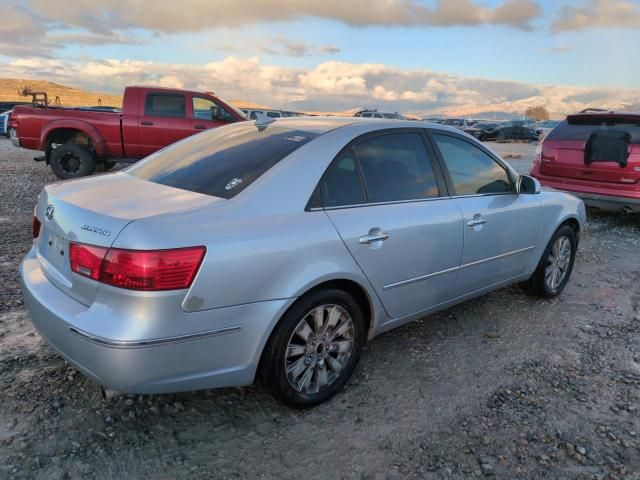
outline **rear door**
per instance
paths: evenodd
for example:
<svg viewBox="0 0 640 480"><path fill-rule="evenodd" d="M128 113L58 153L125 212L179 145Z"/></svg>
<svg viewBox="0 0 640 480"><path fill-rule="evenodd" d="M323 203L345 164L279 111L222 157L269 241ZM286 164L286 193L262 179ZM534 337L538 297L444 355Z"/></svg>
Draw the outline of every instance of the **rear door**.
<svg viewBox="0 0 640 480"><path fill-rule="evenodd" d="M187 116L187 100L185 94L148 91L141 106L143 110L139 118L139 131L140 153L143 158L154 152L186 137L193 133L192 122Z"/></svg>
<svg viewBox="0 0 640 480"><path fill-rule="evenodd" d="M640 117L605 114L603 115L585 114L570 116L547 135L542 145L540 171L542 175L577 179L587 182L610 184L634 184L640 182ZM585 161L585 149L590 137L595 132L625 132L629 134L630 140L626 167L621 165L618 158L602 158L598 161L593 162Z"/></svg>
<svg viewBox="0 0 640 480"><path fill-rule="evenodd" d="M375 289L389 315L396 318L411 314L451 299L462 250L461 214L454 201L442 196L444 183L433 154L426 146L424 134L419 130L402 129L381 132L362 138L336 158L321 181L320 187L324 208L348 249Z"/></svg>
<svg viewBox="0 0 640 480"><path fill-rule="evenodd" d="M464 246L460 268L455 288L456 296L470 293L522 274L531 261L534 250L539 240L542 222L542 209L539 195L518 195L515 190L515 179L510 176L507 169L483 148L472 141L451 133L433 130L433 137L440 153L453 197L463 216Z"/></svg>

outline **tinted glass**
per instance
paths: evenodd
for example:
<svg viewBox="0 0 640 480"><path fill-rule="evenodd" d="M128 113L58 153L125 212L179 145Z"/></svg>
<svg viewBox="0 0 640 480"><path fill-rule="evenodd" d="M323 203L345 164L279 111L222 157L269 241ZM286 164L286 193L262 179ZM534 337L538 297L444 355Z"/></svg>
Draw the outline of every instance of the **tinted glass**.
<svg viewBox="0 0 640 480"><path fill-rule="evenodd" d="M214 120L212 109L217 106L220 117L219 120L226 121L235 121L235 118L223 107L218 105L214 102L212 100L201 97L192 97L193 109L193 116L195 119L210 120Z"/></svg>
<svg viewBox="0 0 640 480"><path fill-rule="evenodd" d="M145 107L145 115L152 116L181 117L185 117L186 113L186 106L185 97L182 95L158 94L148 94L146 98Z"/></svg>
<svg viewBox="0 0 640 480"><path fill-rule="evenodd" d="M512 188L506 170L487 154L477 147L466 141L446 135L433 134L442 155L455 189L456 195L486 194L511 192Z"/></svg>
<svg viewBox="0 0 640 480"><path fill-rule="evenodd" d="M547 136L545 140L554 141L587 141L592 133L596 131L621 131L628 132L631 136L631 143L640 144L640 120L634 121L628 118L605 118L592 115L570 120L571 122L564 120Z"/></svg>
<svg viewBox="0 0 640 480"><path fill-rule="evenodd" d="M291 153L319 135L308 132L276 127L269 127L261 131L252 123L238 123L231 127L218 128L175 144L150 156L126 170L128 174L153 182L195 192L226 198L235 196L277 163Z"/></svg>
<svg viewBox="0 0 640 480"><path fill-rule="evenodd" d="M280 113L278 112L270 112L270 111L266 113L267 117L273 118L277 118L281 117Z"/></svg>
<svg viewBox="0 0 640 480"><path fill-rule="evenodd" d="M355 160L351 149L344 153L332 164L323 177L320 187L324 207L331 207L361 204L365 202L365 198Z"/></svg>
<svg viewBox="0 0 640 480"><path fill-rule="evenodd" d="M355 146L355 151L361 166L369 202L380 202L406 200L434 197L439 196L435 175L425 147L421 135L417 133L397 133L378 136L364 140Z"/></svg>

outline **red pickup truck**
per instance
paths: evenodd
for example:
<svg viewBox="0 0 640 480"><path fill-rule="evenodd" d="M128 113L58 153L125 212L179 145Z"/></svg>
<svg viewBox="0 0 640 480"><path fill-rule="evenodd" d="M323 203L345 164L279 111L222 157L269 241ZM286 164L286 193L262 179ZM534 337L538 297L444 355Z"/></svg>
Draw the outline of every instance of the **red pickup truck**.
<svg viewBox="0 0 640 480"><path fill-rule="evenodd" d="M46 161L58 178L67 179L90 175L97 169L108 170L117 162L134 162L168 145L200 131L247 119L243 113L212 94L166 88L133 86L125 88L122 110L101 108L71 108L18 106L12 111L11 124L17 134L12 140L13 144L23 148L44 151L45 155L35 159Z"/></svg>

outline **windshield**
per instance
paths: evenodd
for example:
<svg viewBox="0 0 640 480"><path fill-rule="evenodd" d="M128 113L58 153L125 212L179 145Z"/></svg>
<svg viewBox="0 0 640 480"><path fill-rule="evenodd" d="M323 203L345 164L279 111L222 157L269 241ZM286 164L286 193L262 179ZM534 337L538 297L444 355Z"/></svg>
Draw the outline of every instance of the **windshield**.
<svg viewBox="0 0 640 480"><path fill-rule="evenodd" d="M299 148L318 136L318 134L274 126L260 129L252 122L242 122L226 127L221 127L179 142L148 157L144 160L125 170L127 174L152 182L185 190L226 198L234 197L281 160Z"/></svg>

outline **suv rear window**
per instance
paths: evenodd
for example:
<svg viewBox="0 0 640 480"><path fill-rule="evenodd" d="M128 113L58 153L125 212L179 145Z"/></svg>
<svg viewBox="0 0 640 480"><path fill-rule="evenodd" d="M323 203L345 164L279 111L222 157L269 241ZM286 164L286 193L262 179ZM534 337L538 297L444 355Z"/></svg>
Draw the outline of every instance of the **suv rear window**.
<svg viewBox="0 0 640 480"><path fill-rule="evenodd" d="M569 117L569 119L563 121L546 137L545 141L588 141L591 134L597 131L613 131L626 132L631 135L631 143L640 144L640 119L633 121L632 119L623 117L618 118L614 117L599 117L595 115L586 115L582 117Z"/></svg>
<svg viewBox="0 0 640 480"><path fill-rule="evenodd" d="M159 184L224 198L230 198L236 195L285 157L318 136L314 133L272 126L259 130L252 121L231 126L219 128L179 142L150 156L125 171L130 175Z"/></svg>

